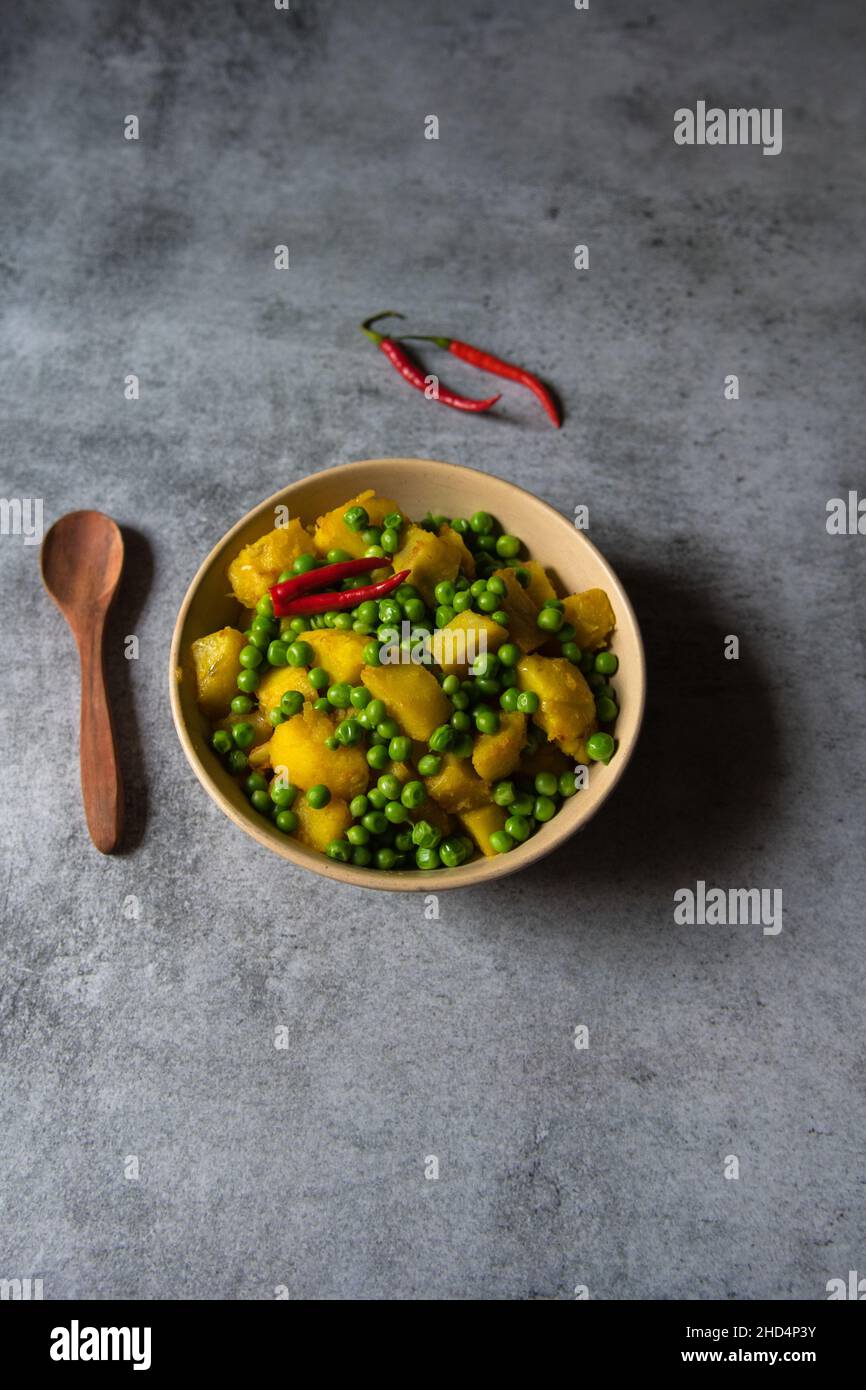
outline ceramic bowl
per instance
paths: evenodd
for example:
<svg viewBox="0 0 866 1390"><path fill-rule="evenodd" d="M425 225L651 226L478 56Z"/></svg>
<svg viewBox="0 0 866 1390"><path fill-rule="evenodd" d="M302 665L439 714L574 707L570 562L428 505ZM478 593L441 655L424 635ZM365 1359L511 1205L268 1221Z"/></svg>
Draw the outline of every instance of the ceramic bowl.
<svg viewBox="0 0 866 1390"><path fill-rule="evenodd" d="M632 606L616 574L585 534L544 501L507 481L470 468L423 459L388 458L350 463L315 474L288 485L246 514L223 536L195 573L178 614L171 645L170 684L172 714L183 749L203 788L229 818L258 843L285 860L326 877L375 890L438 892L487 883L518 871L557 848L584 826L611 794L628 766L639 733L645 699L645 664L641 636ZM520 535L530 555L544 564L564 594L599 586L609 594L618 622L611 644L620 664L615 683L621 710L616 726L617 750L609 765L592 764L588 786L564 803L558 813L524 844L493 858L478 858L458 868L433 871L408 870L385 872L335 862L276 830L251 808L244 794L208 746L209 727L197 708L188 658L191 643L201 636L237 621L238 608L225 577L227 566L241 548L273 529L278 505L308 523L366 488L396 499L406 516L422 517L429 511L465 517L482 508L493 514L506 531Z"/></svg>

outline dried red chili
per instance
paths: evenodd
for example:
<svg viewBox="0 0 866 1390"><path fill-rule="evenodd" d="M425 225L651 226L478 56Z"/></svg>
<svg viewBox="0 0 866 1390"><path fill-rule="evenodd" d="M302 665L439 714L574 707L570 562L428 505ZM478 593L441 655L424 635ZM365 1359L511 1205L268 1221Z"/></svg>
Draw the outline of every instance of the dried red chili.
<svg viewBox="0 0 866 1390"><path fill-rule="evenodd" d="M382 558L366 557L359 560L342 562L311 571L271 587L269 591L274 606L274 616L278 618L300 616L352 608L370 599L377 600L387 596L408 578L410 571L404 570L376 583L336 592L313 592L350 575L384 567ZM299 580L306 581L300 589L296 586Z"/></svg>
<svg viewBox="0 0 866 1390"><path fill-rule="evenodd" d="M561 427L561 417L558 405L551 392L537 376L525 369L465 342L444 336L426 335L405 335L413 340L429 341L460 359L477 368L519 383L531 391L539 400L556 427Z"/></svg>
<svg viewBox="0 0 866 1390"><path fill-rule="evenodd" d="M384 317L391 316L402 317L391 310L370 317L361 325L361 329L379 348L408 383L426 394L428 387L427 375L424 370L398 341L373 329L370 325ZM452 408L478 413L488 411L500 398L501 393L482 400L461 395L440 384L431 398Z"/></svg>

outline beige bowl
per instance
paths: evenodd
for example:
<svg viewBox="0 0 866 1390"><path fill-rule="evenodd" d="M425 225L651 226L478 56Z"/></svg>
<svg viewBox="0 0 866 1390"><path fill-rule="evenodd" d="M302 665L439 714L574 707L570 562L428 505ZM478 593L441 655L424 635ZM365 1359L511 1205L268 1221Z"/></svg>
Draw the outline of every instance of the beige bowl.
<svg viewBox="0 0 866 1390"><path fill-rule="evenodd" d="M642 641L635 615L617 576L590 540L552 507L517 486L485 473L441 462L394 458L357 462L332 468L285 487L244 516L211 551L192 580L177 618L171 646L170 683L172 713L182 747L198 779L223 812L253 838L283 858L323 876L368 888L397 891L440 891L483 883L520 870L559 846L592 817L620 780L635 747L644 709L645 667ZM237 603L229 594L225 569L240 549L275 527L275 507L284 505L307 523L366 488L396 499L407 516L422 517L429 511L458 516L484 509L527 544L529 555L545 564L566 594L597 586L608 592L618 621L612 644L621 664L615 680L621 711L616 726L617 752L609 765L592 764L588 787L564 803L560 811L527 842L504 855L473 861L453 870L384 872L339 863L308 849L273 828L249 806L245 795L209 749L209 729L197 706L187 657L193 640L237 620Z"/></svg>

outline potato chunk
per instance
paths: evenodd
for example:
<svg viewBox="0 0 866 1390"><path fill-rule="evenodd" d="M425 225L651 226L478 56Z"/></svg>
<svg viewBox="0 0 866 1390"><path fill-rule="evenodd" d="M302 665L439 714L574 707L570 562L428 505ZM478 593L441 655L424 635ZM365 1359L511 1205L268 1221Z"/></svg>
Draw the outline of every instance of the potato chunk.
<svg viewBox="0 0 866 1390"><path fill-rule="evenodd" d="M309 681L306 671L303 667L275 667L270 669L260 682L257 693L260 708L266 716L271 709L280 705L282 695L291 690L297 691L303 695L305 699L315 700L317 693Z"/></svg>
<svg viewBox="0 0 866 1390"><path fill-rule="evenodd" d="M401 548L393 557L394 571L410 570L408 582L415 586L429 606L435 607L434 589L437 583L444 580L453 581L457 576L460 565L460 557L455 547L449 542L417 525L412 524L403 530Z"/></svg>
<svg viewBox="0 0 866 1390"><path fill-rule="evenodd" d="M316 551L323 556L331 549L342 549L355 558L362 558L367 547L361 537L361 533L350 530L343 520L345 514L352 506L362 506L367 511L371 526L381 526L387 514L400 511L398 503L392 499L377 497L372 489L368 489L318 518L315 528L314 541Z"/></svg>
<svg viewBox="0 0 866 1390"><path fill-rule="evenodd" d="M526 591L530 599L539 610L543 605L545 600L557 598L554 587L542 565L536 560L520 561L520 566L529 573L530 579Z"/></svg>
<svg viewBox="0 0 866 1390"><path fill-rule="evenodd" d="M503 778L514 770L519 762L521 751L526 741L526 716L517 712L501 712L500 717L500 728L495 734L482 734L477 738L472 756L472 763L478 775L489 782Z"/></svg>
<svg viewBox="0 0 866 1390"><path fill-rule="evenodd" d="M479 777L468 759L460 759L446 752L439 774L424 779L429 795L447 812L455 813L473 809L490 801L490 785Z"/></svg>
<svg viewBox="0 0 866 1390"><path fill-rule="evenodd" d="M456 673L465 677L474 658L485 651L494 652L507 640L508 631L487 615L468 609L455 615L445 627L436 631L432 636L431 649L435 661L447 673Z"/></svg>
<svg viewBox="0 0 866 1390"><path fill-rule="evenodd" d="M596 650L605 644L607 639L616 626L616 618L606 592L596 588L568 596L563 600L565 620L576 628L575 642L581 649Z"/></svg>
<svg viewBox="0 0 866 1390"><path fill-rule="evenodd" d="M333 798L324 808L316 809L309 806L305 796L298 797L292 808L298 816L299 823L295 833L296 838L307 847L323 853L333 839L341 839L352 822L352 816L345 799Z"/></svg>
<svg viewBox="0 0 866 1390"><path fill-rule="evenodd" d="M238 692L236 682L238 672L240 668L239 653L246 644L246 639L240 631L230 626L198 639L191 644L191 654L197 689L197 701L201 710L209 719L214 720L226 714L231 700Z"/></svg>
<svg viewBox="0 0 866 1390"><path fill-rule="evenodd" d="M533 655L524 656L517 664L518 683L521 690L532 690L540 699L539 709L532 719L568 754L579 758L585 751L584 737L596 727L595 698L581 672L567 659Z"/></svg>
<svg viewBox="0 0 866 1390"><path fill-rule="evenodd" d="M433 674L422 665L411 663L398 663L378 667L366 666L361 672L360 680L374 696L384 702L389 715L399 723L403 731L412 739L426 741L436 727L447 722L452 712L451 703Z"/></svg>
<svg viewBox="0 0 866 1390"><path fill-rule="evenodd" d="M334 722L326 713L317 712L308 703L301 712L276 726L269 745L271 766L275 769L285 768L290 781L304 790L318 784L325 784L334 796L348 800L367 789L369 770L364 753L359 746L328 748L324 741L334 733Z"/></svg>
<svg viewBox="0 0 866 1390"><path fill-rule="evenodd" d="M523 652L531 652L543 644L547 635L537 626L537 615L539 610L517 579L512 568L504 568L494 572L506 584L507 592L502 602L502 608L509 616L509 640L517 644Z"/></svg>
<svg viewBox="0 0 866 1390"><path fill-rule="evenodd" d="M280 573L290 567L299 555L313 552L312 538L297 518L291 518L285 527L279 527L242 549L228 567L228 578L235 596L241 604L248 608L253 608L266 591L276 582Z"/></svg>
<svg viewBox="0 0 866 1390"><path fill-rule="evenodd" d="M459 819L463 827L467 831L486 858L495 856L496 852L489 842L491 834L504 828L507 817L506 809L492 803L459 814Z"/></svg>
<svg viewBox="0 0 866 1390"><path fill-rule="evenodd" d="M358 633L336 629L323 628L302 633L301 640L309 643L316 655L316 663L326 670L332 683L340 682L359 683L363 661L363 653L369 639Z"/></svg>
<svg viewBox="0 0 866 1390"><path fill-rule="evenodd" d="M459 567L469 579L474 579L476 572L474 557L472 553L465 544L462 536L449 525L444 524L439 527L438 535L441 540L452 549L458 559Z"/></svg>

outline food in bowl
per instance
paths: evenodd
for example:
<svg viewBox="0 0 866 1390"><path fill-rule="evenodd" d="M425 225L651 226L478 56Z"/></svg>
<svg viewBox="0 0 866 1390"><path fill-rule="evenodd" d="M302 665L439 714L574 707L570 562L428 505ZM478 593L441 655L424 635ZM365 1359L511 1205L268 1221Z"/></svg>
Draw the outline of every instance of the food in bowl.
<svg viewBox="0 0 866 1390"><path fill-rule="evenodd" d="M608 763L616 750L617 695L611 683L619 663L609 644L617 622L607 594L599 588L561 597L540 556L528 557L518 536L505 533L490 514L480 510L468 518L429 514L418 522L408 519L396 501L367 490L307 524L292 517L241 550L228 566L227 578L240 609L237 623L193 641L190 656L199 707L210 725L210 747L244 789L252 808L283 834L342 863L379 871L453 869L475 857L508 854L538 832L586 782L590 763Z"/></svg>

